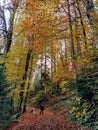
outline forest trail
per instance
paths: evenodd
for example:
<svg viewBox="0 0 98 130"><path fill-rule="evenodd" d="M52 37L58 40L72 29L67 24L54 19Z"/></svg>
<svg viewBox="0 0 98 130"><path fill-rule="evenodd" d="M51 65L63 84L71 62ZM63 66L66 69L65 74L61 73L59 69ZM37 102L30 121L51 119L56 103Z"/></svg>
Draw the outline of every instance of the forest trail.
<svg viewBox="0 0 98 130"><path fill-rule="evenodd" d="M56 114L52 114L54 113L52 111L47 109L48 110L45 110L43 115L40 115L40 112L37 108L35 113L30 113L33 108L29 107L28 107L26 112L20 115L19 120L19 122L13 124L10 128L6 129L7 130L74 130L72 129L72 125L73 124L69 123L68 119L65 120L64 117L64 115L60 113Z"/></svg>

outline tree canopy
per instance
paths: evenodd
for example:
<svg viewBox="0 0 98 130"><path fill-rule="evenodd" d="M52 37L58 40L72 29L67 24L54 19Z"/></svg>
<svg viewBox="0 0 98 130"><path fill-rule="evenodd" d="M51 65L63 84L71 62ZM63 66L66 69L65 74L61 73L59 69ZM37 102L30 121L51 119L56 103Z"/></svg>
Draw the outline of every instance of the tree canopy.
<svg viewBox="0 0 98 130"><path fill-rule="evenodd" d="M97 1L89 0L36 0L23 0L19 1L17 0L13 0L8 3L5 2L3 6L2 5L3 0L1 0L0 11L0 76L0 89L1 93L0 98L0 118L0 122L7 122L7 124L13 120L17 119L21 113L25 112L29 101L32 100L36 103L44 103L53 96L59 97L63 96L65 100L64 101L67 105L69 109L68 113L72 121L78 123L79 127L83 127L87 129L97 130L98 126L98 61L98 18ZM7 22L6 15L6 9L9 13L9 19ZM8 123L6 119L10 117L10 121ZM9 101L9 105L5 103ZM0 125L2 129L4 127Z"/></svg>

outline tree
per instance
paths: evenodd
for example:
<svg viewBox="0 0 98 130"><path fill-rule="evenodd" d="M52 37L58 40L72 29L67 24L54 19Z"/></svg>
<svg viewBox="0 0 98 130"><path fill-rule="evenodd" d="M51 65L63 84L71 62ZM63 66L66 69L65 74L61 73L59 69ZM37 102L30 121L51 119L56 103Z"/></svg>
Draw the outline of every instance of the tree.
<svg viewBox="0 0 98 130"><path fill-rule="evenodd" d="M10 90L9 86L11 85L7 82L6 77L6 75L4 74L2 65L0 63L0 129L6 129L7 126L11 123L12 123L13 110L13 106L9 105L11 104L11 96L9 95L8 94Z"/></svg>

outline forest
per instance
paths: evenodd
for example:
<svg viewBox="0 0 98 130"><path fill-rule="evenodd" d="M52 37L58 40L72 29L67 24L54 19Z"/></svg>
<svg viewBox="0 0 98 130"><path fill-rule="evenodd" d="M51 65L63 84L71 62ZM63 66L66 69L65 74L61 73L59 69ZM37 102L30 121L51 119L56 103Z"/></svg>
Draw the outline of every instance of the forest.
<svg viewBox="0 0 98 130"><path fill-rule="evenodd" d="M0 0L0 130L98 130L98 0ZM40 111L40 106L42 105L46 108Z"/></svg>

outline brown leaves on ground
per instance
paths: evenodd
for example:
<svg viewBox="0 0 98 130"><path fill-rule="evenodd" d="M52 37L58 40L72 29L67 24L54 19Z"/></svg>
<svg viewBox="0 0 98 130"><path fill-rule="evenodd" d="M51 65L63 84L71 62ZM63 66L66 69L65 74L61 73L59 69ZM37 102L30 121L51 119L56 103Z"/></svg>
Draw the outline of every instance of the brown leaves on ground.
<svg viewBox="0 0 98 130"><path fill-rule="evenodd" d="M32 108L28 108L27 111L28 112L26 112L19 117L19 122L12 125L13 126L6 130L70 130L71 128L71 124L67 123L69 122L65 120L64 117L65 116L60 115L62 116L58 115L54 115L51 111L45 110L43 115L40 115L40 111L38 110L37 109L35 113L31 113L29 112L33 109Z"/></svg>
<svg viewBox="0 0 98 130"><path fill-rule="evenodd" d="M71 130L72 126L72 124L68 122L68 118L67 120L64 119L64 115L62 114L58 114L54 115L53 112L49 111L50 110L45 110L43 115L40 115L40 111L38 110L37 109L35 113L31 113L29 112L33 109L32 108L28 108L27 111L28 112L26 112L19 117L19 122L12 125L10 128L6 129L7 130Z"/></svg>

